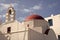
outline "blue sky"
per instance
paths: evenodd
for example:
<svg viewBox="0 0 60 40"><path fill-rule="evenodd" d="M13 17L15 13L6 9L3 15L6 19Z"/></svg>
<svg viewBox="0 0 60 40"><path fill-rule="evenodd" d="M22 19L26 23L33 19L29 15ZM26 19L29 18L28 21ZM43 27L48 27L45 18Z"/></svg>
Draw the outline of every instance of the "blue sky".
<svg viewBox="0 0 60 40"><path fill-rule="evenodd" d="M50 16L51 14L55 15L60 14L60 0L0 0L0 19L3 20L5 19L5 15L7 11L7 9L11 3L12 5L16 11L16 19L20 21L24 20L27 16L32 14L36 14L40 15L45 18L46 17Z"/></svg>

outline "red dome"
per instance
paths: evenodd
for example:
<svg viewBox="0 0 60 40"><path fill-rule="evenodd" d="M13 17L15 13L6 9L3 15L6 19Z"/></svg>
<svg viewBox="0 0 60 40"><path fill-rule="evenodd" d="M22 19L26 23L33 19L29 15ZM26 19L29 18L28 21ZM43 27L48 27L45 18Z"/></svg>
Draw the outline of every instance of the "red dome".
<svg viewBox="0 0 60 40"><path fill-rule="evenodd" d="M27 21L35 19L40 19L44 20L45 19L41 16L37 15L34 14L34 15L29 16L24 20Z"/></svg>

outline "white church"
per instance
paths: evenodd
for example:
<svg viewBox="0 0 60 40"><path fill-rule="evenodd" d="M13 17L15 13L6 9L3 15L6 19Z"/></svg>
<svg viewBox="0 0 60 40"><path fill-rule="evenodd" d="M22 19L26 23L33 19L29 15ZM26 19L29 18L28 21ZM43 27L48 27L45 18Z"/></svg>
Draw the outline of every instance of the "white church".
<svg viewBox="0 0 60 40"><path fill-rule="evenodd" d="M53 28L54 27L50 28L49 23L47 21L49 17L48 18L43 18L42 16L39 15L36 15L36 14L30 15L30 16L26 17L26 19L21 23L16 20L15 20L15 15L16 15L14 8L11 6L8 9L7 13L6 13L6 19L4 23L0 24L0 40L58 40L58 37L57 37L56 33L58 30L55 32L55 30L56 28L55 27ZM45 20L46 19L46 20ZM55 28L55 29L54 28Z"/></svg>

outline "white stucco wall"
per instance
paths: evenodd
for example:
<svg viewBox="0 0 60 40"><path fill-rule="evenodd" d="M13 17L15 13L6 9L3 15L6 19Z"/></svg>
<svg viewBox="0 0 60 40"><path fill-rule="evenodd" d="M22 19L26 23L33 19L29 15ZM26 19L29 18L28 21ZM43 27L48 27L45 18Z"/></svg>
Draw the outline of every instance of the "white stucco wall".
<svg viewBox="0 0 60 40"><path fill-rule="evenodd" d="M13 40L29 40L27 39L28 33L26 29L28 29L24 27L24 24L17 22L19 21L15 21L7 24L5 23L0 26L1 29L0 30L1 33L0 36L1 37L1 35L3 35L5 36L1 38L0 39L0 40L4 40L6 36L6 40L10 40L8 39ZM7 33L7 28L10 27L11 27L11 33L9 33L11 34Z"/></svg>
<svg viewBox="0 0 60 40"><path fill-rule="evenodd" d="M15 21L11 23L8 23L8 24L3 24L0 26L0 31L1 31L2 35L4 34L4 39L6 37L6 40L8 40L10 38L11 40L57 40L57 39L55 39L55 37L54 37L55 35L54 34L56 33L56 36L58 34L58 31L55 31L55 28L56 30L59 30L59 29L56 29L56 27L54 26L54 27L51 27L55 32L49 31L49 34L48 35L44 34L45 31L46 31L46 29L49 29L49 26L48 24L47 21L44 21L44 20L31 20L32 21L22 22L21 24L20 22L17 21ZM11 34L7 34L7 27L11 27ZM54 18L54 20L57 20L57 21L55 21L53 23L58 21L57 19L60 19L56 17L53 17ZM52 24L57 26L56 24L59 24L59 22L55 24ZM26 26L29 24L29 27ZM29 28L33 30L29 30ZM9 36L9 38L7 38ZM1 40L3 40L3 38ZM57 16L60 17L60 16ZM48 19L45 19L48 20ZM49 18L50 18L50 17ZM51 18L52 18L52 17ZM56 18L57 18L57 19ZM57 32L57 33L56 33ZM1 35L0 35L1 36Z"/></svg>
<svg viewBox="0 0 60 40"><path fill-rule="evenodd" d="M60 30L59 32L60 28L60 14L56 15L54 15L50 17L45 18L45 20L49 21L47 20L52 19L53 21L53 26L50 26L50 28L52 28L56 34L56 35L58 39L58 35L60 35Z"/></svg>

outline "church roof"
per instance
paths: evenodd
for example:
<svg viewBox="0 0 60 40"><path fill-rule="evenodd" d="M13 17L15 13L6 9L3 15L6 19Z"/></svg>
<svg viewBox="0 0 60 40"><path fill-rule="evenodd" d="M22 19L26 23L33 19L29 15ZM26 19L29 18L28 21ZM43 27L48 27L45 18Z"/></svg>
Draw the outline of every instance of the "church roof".
<svg viewBox="0 0 60 40"><path fill-rule="evenodd" d="M27 21L36 19L40 19L44 20L44 18L43 17L39 15L34 14L29 16L24 20Z"/></svg>

